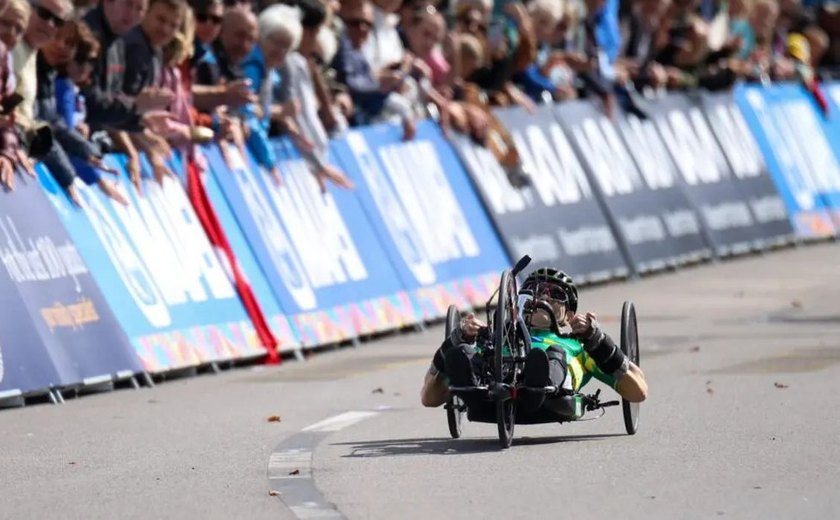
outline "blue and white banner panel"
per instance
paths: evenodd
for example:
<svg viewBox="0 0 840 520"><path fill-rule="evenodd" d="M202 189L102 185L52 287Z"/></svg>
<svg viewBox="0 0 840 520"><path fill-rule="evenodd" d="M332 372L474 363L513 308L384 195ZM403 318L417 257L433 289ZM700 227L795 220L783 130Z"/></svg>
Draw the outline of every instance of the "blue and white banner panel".
<svg viewBox="0 0 840 520"><path fill-rule="evenodd" d="M118 187L131 202L126 207L106 197L97 188L76 182L82 209L74 208L54 183L46 182L45 187L63 223L103 291L106 299L132 343L146 370L158 372L224 360L263 355L264 351L219 258L210 243L182 187L176 179L166 177L161 185L149 179L143 179L143 195L139 195L127 179L122 157L108 156L108 163L119 170Z"/></svg>
<svg viewBox="0 0 840 520"><path fill-rule="evenodd" d="M512 258L518 258L525 254L532 255L534 268L549 266L563 269L578 282L600 280L628 275L630 270L611 228L597 200L597 196L569 141L556 119L552 107L540 107L534 115L519 109L497 110L495 114L510 133L519 156L530 181L529 186L518 188L511 184L509 175L487 148L465 137L455 137L457 148Z"/></svg>
<svg viewBox="0 0 840 520"><path fill-rule="evenodd" d="M829 197L840 193L840 166L831 145L826 136L812 101L798 85L775 85L768 88L755 85L742 85L735 89L735 99L765 159L768 168L778 191L785 203L796 234L803 238L819 238L836 235L836 226L831 217Z"/></svg>
<svg viewBox="0 0 840 520"><path fill-rule="evenodd" d="M331 188L323 194L307 164L282 142L275 142L283 184L278 186L248 155L244 156L233 146L228 147L227 155L230 165L226 164L219 150L208 150L207 156L213 173L278 302L288 314L303 345L308 346L331 343L416 322L415 316L409 297L387 258L354 192Z"/></svg>
<svg viewBox="0 0 840 520"><path fill-rule="evenodd" d="M699 212L708 237L716 254L722 256L746 252L765 246L758 224L744 194L735 179L724 155L701 109L683 94L670 94L649 104L649 112L669 153L679 172L685 194Z"/></svg>
<svg viewBox="0 0 840 520"><path fill-rule="evenodd" d="M618 239L637 273L643 273L698 260L710 256L710 250L704 239L699 217L667 167L642 163L642 170L634 159L642 154L631 155L619 131L620 124L616 125L591 103L585 100L555 105L555 114L572 142L595 190ZM633 136L632 132L624 131L625 136Z"/></svg>
<svg viewBox="0 0 840 520"><path fill-rule="evenodd" d="M0 316L0 341L9 369L9 378L0 384L0 388L10 385L22 385L21 390L31 390L34 382L47 375L50 381L40 381L35 386L42 386L44 382L57 386L62 386L131 375L142 372L142 367L95 281L92 271L63 227L36 179L18 175L16 191L0 194L0 247L3 312ZM38 173L42 181L54 182L48 172L39 167Z"/></svg>
<svg viewBox="0 0 840 520"><path fill-rule="evenodd" d="M418 124L415 139L403 142L401 129L390 125L380 125L351 131L346 137L333 142L333 149L342 166L356 184L356 193L393 266L412 297L422 320L444 316L448 305L483 305L497 286L500 272L508 266L509 262L467 175L450 145L444 138L436 124L425 121Z"/></svg>

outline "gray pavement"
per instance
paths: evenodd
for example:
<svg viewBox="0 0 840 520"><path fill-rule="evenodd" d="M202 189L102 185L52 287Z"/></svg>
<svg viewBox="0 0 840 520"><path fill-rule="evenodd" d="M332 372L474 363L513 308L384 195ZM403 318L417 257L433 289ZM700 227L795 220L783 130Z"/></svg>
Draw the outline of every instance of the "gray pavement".
<svg viewBox="0 0 840 520"><path fill-rule="evenodd" d="M582 308L596 312L607 329L616 334L622 300L635 300L639 317L642 363L651 389L636 436L625 436L620 409L612 408L598 421L560 425L518 426L512 449L500 452L494 425L466 423L462 440L449 439L443 410L420 408L418 394L423 374L443 332L438 326L422 334L394 334L362 346L316 355L304 363L288 362L279 367L255 367L167 382L152 389L126 390L69 400L64 406L40 405L0 412L0 518L295 518L280 496L268 495L284 482L267 480L270 454L300 439L318 439L311 463L312 480L322 498L350 518L562 518L574 515L595 518L840 518L840 418L834 408L840 388L840 245L830 243L705 265L638 281L582 290ZM353 424L316 422L353 411L374 411ZM308 476L309 463L301 460L302 477ZM281 422L266 422L271 414L283 417ZM315 423L313 435L300 431Z"/></svg>

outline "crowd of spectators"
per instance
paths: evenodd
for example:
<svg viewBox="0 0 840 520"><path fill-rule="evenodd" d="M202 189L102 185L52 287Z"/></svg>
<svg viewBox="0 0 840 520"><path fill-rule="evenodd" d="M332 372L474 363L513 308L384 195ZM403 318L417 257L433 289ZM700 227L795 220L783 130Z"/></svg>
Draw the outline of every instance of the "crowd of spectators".
<svg viewBox="0 0 840 520"><path fill-rule="evenodd" d="M172 153L202 163L196 145L218 140L226 159L234 146L248 151L276 184L284 181L270 138L287 135L324 190L328 182L350 190L354 186L327 155L328 139L353 126L389 121L400 125L405 139L413 139L419 119L438 118L445 131L465 132L495 155L513 180L526 182L512 139L491 113L491 107L519 106L531 111L539 104L587 97L597 100L610 118L620 109L646 118L645 101L670 89L728 89L738 81L768 82L789 80L802 82L825 108L819 85L819 72L840 66L840 3L809 0L279 0L9 0L0 0L0 183L12 190L16 170L33 175L33 161L41 161L73 199L76 176L123 204L127 202L108 176L115 173L102 162L104 153L123 152L127 173L139 191L143 156L157 181L170 174Z"/></svg>

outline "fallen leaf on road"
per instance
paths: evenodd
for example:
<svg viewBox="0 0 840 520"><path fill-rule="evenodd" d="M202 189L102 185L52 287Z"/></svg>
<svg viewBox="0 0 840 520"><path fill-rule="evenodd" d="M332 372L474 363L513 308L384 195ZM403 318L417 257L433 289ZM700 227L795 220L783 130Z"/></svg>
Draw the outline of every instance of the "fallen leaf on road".
<svg viewBox="0 0 840 520"><path fill-rule="evenodd" d="M380 394L384 393L384 391L382 387L380 387L375 389L370 393L375 394Z"/></svg>
<svg viewBox="0 0 840 520"><path fill-rule="evenodd" d="M710 387L709 386L706 390L706 391L709 395L713 395L714 393L714 389Z"/></svg>
<svg viewBox="0 0 840 520"><path fill-rule="evenodd" d="M396 392L392 395L397 396L401 396L401 393L400 392Z"/></svg>
<svg viewBox="0 0 840 520"><path fill-rule="evenodd" d="M760 486L753 486L754 491L755 490L759 490L763 488Z"/></svg>
<svg viewBox="0 0 840 520"><path fill-rule="evenodd" d="M71 465L76 465L76 462L72 462L72 461L67 464Z"/></svg>
<svg viewBox="0 0 840 520"><path fill-rule="evenodd" d="M777 382L774 382L774 386L777 388L782 389L788 388L789 386L789 385Z"/></svg>
<svg viewBox="0 0 840 520"><path fill-rule="evenodd" d="M712 380L707 380L705 384L708 386L709 385L712 383Z"/></svg>
<svg viewBox="0 0 840 520"><path fill-rule="evenodd" d="M279 496L282 494L278 491L274 490L270 490L269 492L269 496Z"/></svg>
<svg viewBox="0 0 840 520"><path fill-rule="evenodd" d="M294 471L289 472L289 475L298 475L300 474L300 470L298 469L292 470Z"/></svg>
<svg viewBox="0 0 840 520"><path fill-rule="evenodd" d="M272 416L267 417L267 422L281 422L281 417L276 415L272 415Z"/></svg>
<svg viewBox="0 0 840 520"><path fill-rule="evenodd" d="M795 308L802 308L803 306L803 304L801 300L796 299L791 301L791 305Z"/></svg>
<svg viewBox="0 0 840 520"><path fill-rule="evenodd" d="M700 346L694 346L689 349L689 352L695 353L700 351Z"/></svg>

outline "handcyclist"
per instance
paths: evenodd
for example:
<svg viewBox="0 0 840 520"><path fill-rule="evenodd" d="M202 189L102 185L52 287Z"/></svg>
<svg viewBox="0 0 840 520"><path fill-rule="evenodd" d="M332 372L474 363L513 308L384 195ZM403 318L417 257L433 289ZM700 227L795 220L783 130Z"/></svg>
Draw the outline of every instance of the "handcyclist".
<svg viewBox="0 0 840 520"><path fill-rule="evenodd" d="M532 347L526 358L523 371L524 387L556 386L560 390L548 396L541 392L521 392L519 398L520 409L534 411L544 405L551 410L558 396L564 393L577 392L593 377L616 390L623 398L631 402L642 402L647 396L647 386L643 372L636 364L629 360L608 335L601 330L593 313L577 313L578 291L572 279L563 272L552 268L540 268L531 273L522 284L520 297L542 300L552 308L558 327L570 326L571 332L558 334L552 330L552 322L548 313L534 305L530 306L532 312L522 312L529 333ZM449 385L463 387L476 386L481 365L479 355L481 347L475 342L488 326L470 313L436 351L425 377L420 399L424 406L435 407L444 404L449 396ZM477 397L464 395L467 405L471 406Z"/></svg>

